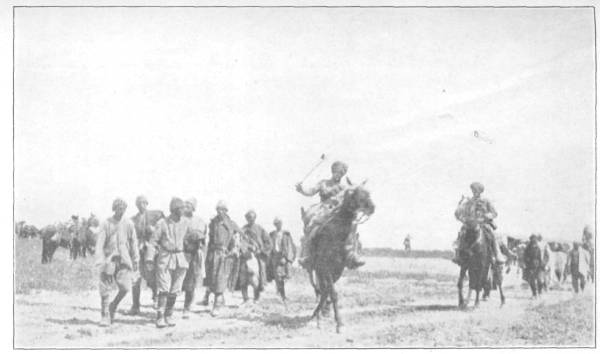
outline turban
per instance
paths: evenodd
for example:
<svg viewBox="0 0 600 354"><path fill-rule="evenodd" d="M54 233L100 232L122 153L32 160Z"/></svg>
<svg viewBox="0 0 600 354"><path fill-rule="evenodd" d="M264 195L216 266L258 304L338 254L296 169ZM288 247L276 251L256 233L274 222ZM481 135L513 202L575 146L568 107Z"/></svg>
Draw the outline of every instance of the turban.
<svg viewBox="0 0 600 354"><path fill-rule="evenodd" d="M196 198L192 197L188 199L184 202L189 204L192 205L194 211L195 209L196 211L197 203L197 202Z"/></svg>
<svg viewBox="0 0 600 354"><path fill-rule="evenodd" d="M71 218L74 219L78 219L79 218L78 215L72 215Z"/></svg>
<svg viewBox="0 0 600 354"><path fill-rule="evenodd" d="M537 236L535 234L531 234L533 235L530 235L529 239L532 240L537 240Z"/></svg>
<svg viewBox="0 0 600 354"><path fill-rule="evenodd" d="M282 223L282 220L278 217L276 217L273 222L274 224L281 223Z"/></svg>
<svg viewBox="0 0 600 354"><path fill-rule="evenodd" d="M332 164L331 169L332 173L336 172L340 172L343 175L345 175L348 169L348 167L346 163L339 161L337 161Z"/></svg>
<svg viewBox="0 0 600 354"><path fill-rule="evenodd" d="M175 209L181 208L184 206L183 202L180 198L174 197L171 200L169 207L170 211L171 212L173 213Z"/></svg>
<svg viewBox="0 0 600 354"><path fill-rule="evenodd" d="M112 206L112 210L114 211L119 207L121 207L125 209L127 208L127 204L124 200L120 198L116 198L113 202Z"/></svg>
<svg viewBox="0 0 600 354"><path fill-rule="evenodd" d="M226 205L225 201L221 200L217 203L216 208L217 210L221 209L225 209L223 210L228 211L227 205Z"/></svg>
<svg viewBox="0 0 600 354"><path fill-rule="evenodd" d="M148 201L146 197L142 195L141 195L137 197L135 202L136 206L138 206L143 202L148 203Z"/></svg>
<svg viewBox="0 0 600 354"><path fill-rule="evenodd" d="M251 209L247 211L245 215L247 218L250 215L254 215L255 218L256 216L256 212L252 209Z"/></svg>
<svg viewBox="0 0 600 354"><path fill-rule="evenodd" d="M483 193L484 189L484 185L478 182L473 182L470 186L471 190L475 193L475 192L482 193Z"/></svg>

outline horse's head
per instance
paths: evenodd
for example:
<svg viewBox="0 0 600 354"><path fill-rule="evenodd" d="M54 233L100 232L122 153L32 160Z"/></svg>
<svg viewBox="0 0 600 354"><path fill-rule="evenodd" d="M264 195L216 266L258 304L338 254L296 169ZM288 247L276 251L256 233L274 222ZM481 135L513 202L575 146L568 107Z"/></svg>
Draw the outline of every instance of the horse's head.
<svg viewBox="0 0 600 354"><path fill-rule="evenodd" d="M364 183L360 185L346 190L344 196L341 207L341 211L346 214L351 215L355 218L360 212L364 215L369 216L373 214L375 210L375 206L370 197L370 193L364 188Z"/></svg>

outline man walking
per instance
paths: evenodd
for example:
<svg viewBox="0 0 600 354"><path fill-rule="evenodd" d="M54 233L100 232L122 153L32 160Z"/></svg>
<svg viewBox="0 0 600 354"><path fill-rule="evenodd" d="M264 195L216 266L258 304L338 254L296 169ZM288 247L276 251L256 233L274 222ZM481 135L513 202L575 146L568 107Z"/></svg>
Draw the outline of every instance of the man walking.
<svg viewBox="0 0 600 354"><path fill-rule="evenodd" d="M579 289L584 290L586 283L586 278L589 271L590 265L590 256L588 252L580 246L579 242L573 242L573 248L569 253L567 259L567 263L566 268L570 271L572 280L572 285L573 289L576 294L579 292Z"/></svg>
<svg viewBox="0 0 600 354"><path fill-rule="evenodd" d="M184 216L189 219L191 231L186 237L184 241L184 253L189 265L183 283L183 289L185 296L183 314L183 318L188 318L194 300L196 287L202 284L204 273L204 265L206 250L206 237L207 227L203 220L194 214L197 204L196 198L191 198L185 201L185 205Z"/></svg>
<svg viewBox="0 0 600 354"><path fill-rule="evenodd" d="M165 219L161 219L157 225L158 248L157 267L157 276L156 276L158 295L158 305L156 325L159 328L176 325L172 322L173 309L178 295L182 288L182 284L188 267L188 262L183 253L184 247L184 239L191 233L190 220L183 216L184 204L181 199L175 197L171 200L169 208L171 214Z"/></svg>
<svg viewBox="0 0 600 354"><path fill-rule="evenodd" d="M538 243L538 237L534 234L532 234L524 252L525 270L525 276L531 288L533 299L541 295L543 284L543 272L542 251Z"/></svg>
<svg viewBox="0 0 600 354"><path fill-rule="evenodd" d="M132 307L128 314L137 316L140 312L141 283L143 278L152 292L152 298L155 309L157 305L156 272L157 241L155 235L156 225L158 220L166 218L163 212L158 210L148 210L148 199L144 196L138 196L136 199L136 206L139 212L132 218L138 238L140 265L139 263L140 276L134 282L132 290Z"/></svg>
<svg viewBox="0 0 600 354"><path fill-rule="evenodd" d="M240 273L239 284L242 294L244 303L249 300L248 296L249 274L247 270L248 266L248 252L253 254L251 257L255 257L258 262L258 284L255 284L254 293L254 302L258 301L260 297L260 293L264 290L267 281L266 276L266 269L272 249L271 243L271 239L263 227L255 222L257 216L255 210L249 210L245 215L247 223L242 229L243 235L243 239L248 246L247 249L249 251L243 253L240 258Z"/></svg>
<svg viewBox="0 0 600 354"><path fill-rule="evenodd" d="M117 198L112 205L114 215L106 220L101 226L97 241L96 264L100 271L100 277L99 290L101 298L101 311L102 317L101 326L109 326L113 321L118 305L132 287L133 273L137 272L139 258L136 232L133 224L130 219L123 218L127 205L124 200ZM115 284L119 290L113 301L109 303L110 292Z"/></svg>
<svg viewBox="0 0 600 354"><path fill-rule="evenodd" d="M211 315L214 317L218 316L220 308L224 302L223 293L228 287L229 280L232 268L232 255L236 253L235 247L236 247L235 237L239 237L242 233L238 226L227 214L228 209L224 201L219 201L216 207L217 215L209 222L209 233L208 248L206 262L206 272L205 285L207 289L205 296L205 302L208 302L208 297L211 293L215 294L215 298Z"/></svg>
<svg viewBox="0 0 600 354"><path fill-rule="evenodd" d="M268 280L275 280L276 288L278 293L285 305L287 299L285 291L285 282L289 277L289 267L294 261L296 257L296 247L289 231L282 229L282 222L280 218L275 218L273 223L276 229L270 233L270 235L272 246L268 275Z"/></svg>

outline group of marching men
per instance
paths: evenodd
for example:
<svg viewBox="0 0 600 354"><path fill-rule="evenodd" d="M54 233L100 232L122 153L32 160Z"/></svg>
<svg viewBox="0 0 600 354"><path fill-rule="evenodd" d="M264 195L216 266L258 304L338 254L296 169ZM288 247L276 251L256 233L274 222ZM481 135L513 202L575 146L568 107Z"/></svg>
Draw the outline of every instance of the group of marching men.
<svg viewBox="0 0 600 354"><path fill-rule="evenodd" d="M483 235L491 245L492 263L496 268L500 268L507 260L518 259L524 269L523 279L529 283L534 298L538 297L543 289L548 287L545 275L550 273L548 263L549 245L543 241L541 234L532 234L527 242L520 242L514 247L510 247L507 241L493 233L496 228L494 221L498 214L490 201L481 197L485 187L480 182L475 182L470 185L473 196L469 198L462 196L454 215L462 224L456 243L454 262L462 266L468 261L471 245L466 241L465 236L468 229L474 229L481 230ZM581 242L574 241L571 248L568 244L560 248L566 255L565 269L558 269L563 275L563 279L567 273L571 275L573 290L577 293L585 288L586 279L590 277L593 281L594 258L594 238L589 226L586 226L583 231Z"/></svg>
<svg viewBox="0 0 600 354"><path fill-rule="evenodd" d="M159 210L148 210L148 200L142 195L135 200L139 212L131 219L123 217L128 204L118 197L112 204L113 215L100 225L96 246L96 264L100 274L101 326L110 326L114 319L118 305L128 292L132 291L133 303L129 315L138 315L140 311L140 298L142 278L152 291L154 306L157 312L156 327L174 326L173 311L177 296L183 291L185 295L183 313L183 318L187 318L194 301L195 290L203 284L207 288L202 305L208 306L210 294L214 294L214 304L211 314L216 317L224 302L223 291L241 290L244 302L248 302L248 286L253 286L254 300L258 300L268 281L275 280L277 290L285 304L285 281L289 276L289 266L296 258L296 249L290 233L282 228L282 222L278 217L273 222L275 229L268 234L256 221L256 214L252 209L245 214L247 224L241 228L229 217L226 203L220 200L216 207L217 214L207 225L195 213L196 201L193 197L185 201L179 198L172 198L169 207L170 213L167 217ZM110 294L115 285L118 289L117 296L110 302Z"/></svg>

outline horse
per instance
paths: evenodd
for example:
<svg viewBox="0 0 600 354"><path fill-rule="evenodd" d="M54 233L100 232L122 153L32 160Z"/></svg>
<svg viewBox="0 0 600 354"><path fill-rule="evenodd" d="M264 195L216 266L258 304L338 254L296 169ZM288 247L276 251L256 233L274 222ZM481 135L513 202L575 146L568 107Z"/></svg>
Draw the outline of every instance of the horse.
<svg viewBox="0 0 600 354"><path fill-rule="evenodd" d="M45 227L40 231L42 243L42 258L41 263L43 264L51 262L54 254L58 247L62 247L66 249L70 250L71 244L70 236L67 228L63 223L59 223L55 225L49 225Z"/></svg>
<svg viewBox="0 0 600 354"><path fill-rule="evenodd" d="M491 265L491 247L484 232L484 226L478 220L473 222L468 222L465 231L465 243L470 246L466 251L467 255L466 260L461 266L459 276L458 284L459 308L464 309L467 307L473 290L476 292L475 307L479 307L479 296L487 280ZM466 300L463 298L463 281L468 271L469 289Z"/></svg>
<svg viewBox="0 0 600 354"><path fill-rule="evenodd" d="M336 325L336 332L340 333L343 325L338 307L338 295L334 285L340 278L345 268L345 244L347 237L354 236L357 224L363 222L374 213L375 207L367 190L363 188L364 182L357 187L348 189L344 192L342 201L340 205L319 228L314 235L311 246L314 251L314 272L316 279L314 285L319 297L319 302L313 313L311 319L317 318L317 327L320 327L320 314L327 300L331 299L333 306Z"/></svg>

